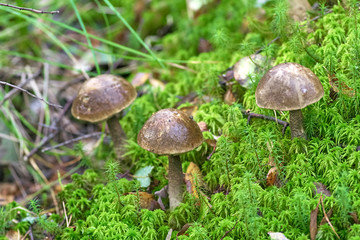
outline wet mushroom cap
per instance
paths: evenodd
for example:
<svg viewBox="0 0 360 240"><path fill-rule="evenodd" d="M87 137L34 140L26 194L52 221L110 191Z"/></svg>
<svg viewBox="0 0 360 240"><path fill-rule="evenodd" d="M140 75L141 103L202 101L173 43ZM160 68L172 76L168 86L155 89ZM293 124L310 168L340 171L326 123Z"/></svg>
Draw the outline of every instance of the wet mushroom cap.
<svg viewBox="0 0 360 240"><path fill-rule="evenodd" d="M170 108L161 110L153 114L144 125L138 135L137 141L140 146L144 149L151 152L162 155L176 155L190 151L199 146L203 141L203 136L199 127L195 121L188 115L184 112L180 110Z"/></svg>
<svg viewBox="0 0 360 240"><path fill-rule="evenodd" d="M73 116L78 119L90 122L99 122L104 120L121 111L131 104L135 99L137 95L135 88L128 82L124 79L113 75L104 74L87 80L82 86L78 94L73 103L71 111Z"/></svg>
<svg viewBox="0 0 360 240"><path fill-rule="evenodd" d="M314 73L309 69L297 63L282 63L269 70L261 79L257 87L255 95L257 105L262 108L285 111L298 110L318 101L324 96L324 90L322 84Z"/></svg>

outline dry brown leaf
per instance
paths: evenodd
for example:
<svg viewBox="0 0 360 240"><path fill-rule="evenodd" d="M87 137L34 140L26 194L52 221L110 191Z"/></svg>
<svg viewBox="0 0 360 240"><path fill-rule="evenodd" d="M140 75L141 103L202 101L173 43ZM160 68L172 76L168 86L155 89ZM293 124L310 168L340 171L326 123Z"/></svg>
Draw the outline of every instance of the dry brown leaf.
<svg viewBox="0 0 360 240"><path fill-rule="evenodd" d="M17 195L18 189L18 188L16 184L14 183L0 183L0 206L2 206L12 202L15 198L16 193Z"/></svg>
<svg viewBox="0 0 360 240"><path fill-rule="evenodd" d="M155 88L161 88L159 89L163 91L165 88L165 84L161 81L153 78L152 77L149 81L151 85Z"/></svg>
<svg viewBox="0 0 360 240"><path fill-rule="evenodd" d="M198 109L198 107L196 106L185 106L187 107L183 107L179 109L181 110L186 113L186 114L190 116L194 116Z"/></svg>
<svg viewBox="0 0 360 240"><path fill-rule="evenodd" d="M272 167L269 171L266 178L266 184L267 186L271 186L276 185L276 184L278 181L278 172L277 167Z"/></svg>
<svg viewBox="0 0 360 240"><path fill-rule="evenodd" d="M212 46L210 42L208 40L201 38L200 38L198 46L198 51L199 53L210 52L212 50Z"/></svg>
<svg viewBox="0 0 360 240"><path fill-rule="evenodd" d="M226 92L224 96L224 102L229 105L231 105L236 102L236 99L232 91L232 86L230 85Z"/></svg>
<svg viewBox="0 0 360 240"><path fill-rule="evenodd" d="M198 125L201 131L201 132L208 131L209 130L206 123L202 121L197 123L199 124Z"/></svg>
<svg viewBox="0 0 360 240"><path fill-rule="evenodd" d="M6 238L9 240L16 240L21 239L21 236L19 232L17 231L11 230L6 233Z"/></svg>
<svg viewBox="0 0 360 240"><path fill-rule="evenodd" d="M352 218L355 224L360 224L360 222L356 213L357 212L350 212L349 214Z"/></svg>
<svg viewBox="0 0 360 240"><path fill-rule="evenodd" d="M291 18L296 21L302 21L306 18L307 12L308 11L312 9L312 8L308 0L289 0L289 11L288 13L290 17Z"/></svg>
<svg viewBox="0 0 360 240"><path fill-rule="evenodd" d="M129 194L137 196L139 196L139 204L141 208L151 210L151 211L156 209L160 209L159 203L155 200L153 195L149 193L145 192L131 192L127 194Z"/></svg>
<svg viewBox="0 0 360 240"><path fill-rule="evenodd" d="M331 87L331 91L332 99L335 100L336 98L336 94L340 92L350 97L354 97L355 96L355 92L353 88L351 88L348 86L343 82L339 83L339 81L335 74L328 74L329 84L330 82Z"/></svg>
<svg viewBox="0 0 360 240"><path fill-rule="evenodd" d="M311 211L310 222L310 236L311 240L315 240L317 232L317 218L319 210L320 198L318 202L318 203L315 209Z"/></svg>
<svg viewBox="0 0 360 240"><path fill-rule="evenodd" d="M185 233L189 228L190 227L193 225L190 223L186 223L177 234L176 237L177 235L177 237L185 234Z"/></svg>
<svg viewBox="0 0 360 240"><path fill-rule="evenodd" d="M331 192L329 191L325 185L320 182L314 182L314 184L316 188L316 193L314 189L314 195L319 194L321 194L329 197L330 195L331 197Z"/></svg>
<svg viewBox="0 0 360 240"><path fill-rule="evenodd" d="M150 75L149 73L137 73L131 82L131 84L135 87L139 87L145 84L145 82L149 79Z"/></svg>
<svg viewBox="0 0 360 240"><path fill-rule="evenodd" d="M201 184L202 178L201 172L200 169L195 163L191 162L188 167L185 174L185 180L187 191L197 198L199 198L196 188L196 184Z"/></svg>
<svg viewBox="0 0 360 240"><path fill-rule="evenodd" d="M217 141L214 139L205 139L205 141L208 145L209 143L209 146L213 147L214 149L216 146Z"/></svg>

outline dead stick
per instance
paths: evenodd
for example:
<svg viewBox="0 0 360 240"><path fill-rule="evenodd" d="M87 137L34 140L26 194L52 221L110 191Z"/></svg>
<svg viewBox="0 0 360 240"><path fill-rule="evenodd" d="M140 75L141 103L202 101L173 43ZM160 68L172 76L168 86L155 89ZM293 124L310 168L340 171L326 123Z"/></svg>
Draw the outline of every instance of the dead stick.
<svg viewBox="0 0 360 240"><path fill-rule="evenodd" d="M61 12L57 10L58 11L45 11L33 9L30 8L20 7L13 5L2 3L0 3L0 6L10 7L16 9L20 10L29 11L36 13L43 14L58 14Z"/></svg>
<svg viewBox="0 0 360 240"><path fill-rule="evenodd" d="M32 156L41 148L53 138L63 129L59 128L53 133L52 133L41 140L40 144L38 146L31 150L31 152L25 156L24 155L24 160L26 161ZM62 111L59 117L56 121L53 122L51 126L56 126L61 119L63 117L70 107L75 97L72 98L72 99L67 102Z"/></svg>
<svg viewBox="0 0 360 240"><path fill-rule="evenodd" d="M48 105L53 107L60 108L64 108L60 105L54 104L48 102L44 99L40 97L37 97L37 96L22 88L12 84L6 82L0 81L0 85L1 84L12 87L24 92L33 97L40 100L41 101L42 101Z"/></svg>
<svg viewBox="0 0 360 240"><path fill-rule="evenodd" d="M223 236L220 240L224 239L230 232L234 230L234 229L238 223L240 221L236 221L235 225L223 235Z"/></svg>
<svg viewBox="0 0 360 240"><path fill-rule="evenodd" d="M253 113L249 111L242 111L242 113L248 116L248 122L246 123L250 124L251 117L259 118L273 121L282 125L283 125L282 133L284 136L287 127L289 126L289 123L287 122L273 117L260 114Z"/></svg>
<svg viewBox="0 0 360 240"><path fill-rule="evenodd" d="M340 238L338 234L337 234L327 215L325 210L322 196L320 196L320 199L323 211L324 216L326 220L335 234L338 238L339 240Z"/></svg>
<svg viewBox="0 0 360 240"><path fill-rule="evenodd" d="M12 98L14 94L15 94L20 91L19 89L15 88L14 88L5 95L3 99L0 103L0 106L2 106L4 102ZM18 85L16 86L20 88L21 88L25 86L29 81L36 78L40 75L41 71L41 69L38 71L32 76L27 77L27 78Z"/></svg>
<svg viewBox="0 0 360 240"><path fill-rule="evenodd" d="M98 132L94 133L83 135L79 137L71 139L61 143L54 146L48 147L43 149L42 152L48 151L65 145L82 140L83 139L94 137L95 137L102 134L102 132Z"/></svg>

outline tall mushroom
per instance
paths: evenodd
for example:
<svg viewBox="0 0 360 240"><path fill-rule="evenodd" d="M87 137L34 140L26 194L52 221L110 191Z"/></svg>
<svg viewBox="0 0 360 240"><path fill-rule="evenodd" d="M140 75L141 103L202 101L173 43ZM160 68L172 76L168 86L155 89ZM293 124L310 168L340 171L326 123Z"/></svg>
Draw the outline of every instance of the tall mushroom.
<svg viewBox="0 0 360 240"><path fill-rule="evenodd" d="M118 160L121 160L124 152L123 145L126 138L125 132L123 130L116 115L118 113L130 105L135 99L137 95L135 88L128 82L124 79L119 77L107 74L104 74L90 79L85 82L79 91L78 94L73 103L71 111L73 116L78 119L94 123L95 122L107 121L108 126Z"/></svg>
<svg viewBox="0 0 360 240"><path fill-rule="evenodd" d="M137 140L138 144L144 149L151 152L162 155L168 155L169 165L168 173L170 209L177 207L182 202L183 184L184 179L182 170L182 166L179 155L180 154L190 151L199 146L203 141L203 137L200 129L195 121L187 114L180 110L170 108L161 110L153 114L147 121L139 132Z"/></svg>
<svg viewBox="0 0 360 240"><path fill-rule="evenodd" d="M297 63L282 63L269 70L261 79L257 87L255 95L257 105L262 108L285 111L289 111L290 117L290 126L292 138L298 137L303 138L307 138L303 126L303 117L301 109L320 100L324 94L323 86L315 74L309 69Z"/></svg>

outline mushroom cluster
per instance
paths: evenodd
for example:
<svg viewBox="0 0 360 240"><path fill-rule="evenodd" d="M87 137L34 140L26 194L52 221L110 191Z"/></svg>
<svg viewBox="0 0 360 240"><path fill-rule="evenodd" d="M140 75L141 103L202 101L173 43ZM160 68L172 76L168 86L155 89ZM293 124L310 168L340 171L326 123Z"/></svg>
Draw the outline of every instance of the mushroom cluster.
<svg viewBox="0 0 360 240"><path fill-rule="evenodd" d="M183 175L182 166L179 155L180 154L190 151L199 146L203 141L203 135L197 123L187 114L180 110L170 108L161 110L153 114L147 121L139 132L137 140L138 144L145 150L161 155L168 155L169 166L168 173L168 187L170 206L171 210L180 204L182 200L184 176Z"/></svg>
<svg viewBox="0 0 360 240"><path fill-rule="evenodd" d="M119 160L122 158L124 141L126 139L126 135L122 128L116 115L131 104L135 99L137 95L135 88L128 82L122 78L107 74L104 74L87 80L82 86L78 93L78 94L73 103L71 111L73 116L78 119L94 123L95 122L100 122L106 120L109 128L111 137L114 144L115 152Z"/></svg>
<svg viewBox="0 0 360 240"><path fill-rule="evenodd" d="M303 117L301 109L320 100L324 94L323 86L315 74L309 69L297 63L282 63L270 69L261 79L257 87L255 95L257 105L262 108L284 111L289 111L290 117L290 126L292 138L307 138L303 126Z"/></svg>

